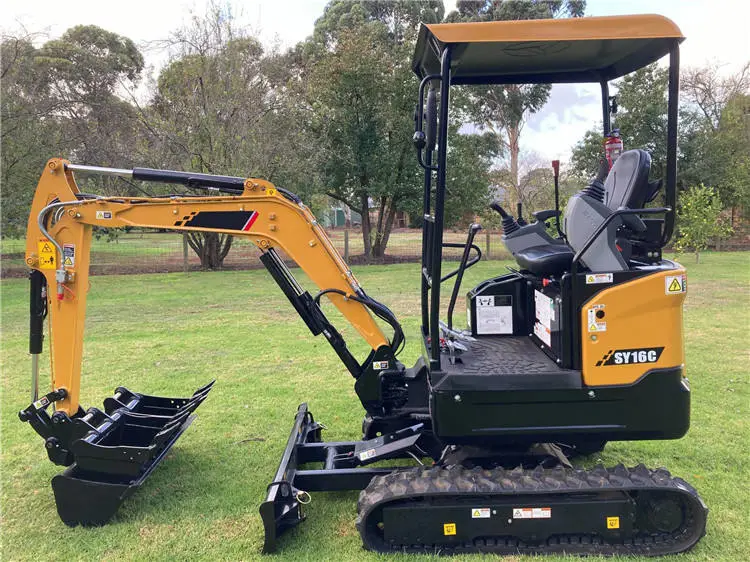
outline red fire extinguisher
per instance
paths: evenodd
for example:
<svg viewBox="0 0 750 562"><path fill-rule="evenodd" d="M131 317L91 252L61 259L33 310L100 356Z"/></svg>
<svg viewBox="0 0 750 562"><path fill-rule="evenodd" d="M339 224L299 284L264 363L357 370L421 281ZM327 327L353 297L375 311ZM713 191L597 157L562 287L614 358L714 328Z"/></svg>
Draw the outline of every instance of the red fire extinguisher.
<svg viewBox="0 0 750 562"><path fill-rule="evenodd" d="M608 137L604 140L605 155L609 165L610 169L621 154L623 150L623 142L620 136L619 129L613 129Z"/></svg>

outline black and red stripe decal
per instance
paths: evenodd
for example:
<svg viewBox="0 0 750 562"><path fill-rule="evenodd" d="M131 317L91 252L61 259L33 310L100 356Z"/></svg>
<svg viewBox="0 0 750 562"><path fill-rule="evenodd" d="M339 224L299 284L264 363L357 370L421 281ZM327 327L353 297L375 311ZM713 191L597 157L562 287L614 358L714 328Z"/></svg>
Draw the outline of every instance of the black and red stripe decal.
<svg viewBox="0 0 750 562"><path fill-rule="evenodd" d="M175 222L173 226L195 227L228 230L249 231L258 218L259 214L257 211L252 210L248 211L201 211L196 213L192 213Z"/></svg>

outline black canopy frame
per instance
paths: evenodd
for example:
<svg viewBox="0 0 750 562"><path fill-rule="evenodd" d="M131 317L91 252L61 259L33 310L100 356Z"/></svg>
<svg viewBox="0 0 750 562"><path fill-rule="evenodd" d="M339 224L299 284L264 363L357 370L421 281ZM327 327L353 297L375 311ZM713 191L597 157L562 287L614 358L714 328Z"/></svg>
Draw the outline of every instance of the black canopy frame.
<svg viewBox="0 0 750 562"><path fill-rule="evenodd" d="M576 69L566 72L562 70L544 71L537 75L514 72L505 75L495 66L490 65L492 71L483 74L475 70L469 74L461 72L461 59L468 51L466 44L442 42L423 24L414 57L413 69L421 79L415 125L418 133L422 132L425 90L439 84L436 162L432 150L418 147L418 160L424 171L421 310L424 347L432 371L441 371L440 354L440 288L443 241L447 168L448 122L451 85L467 84L556 83L599 83L601 88L603 136L610 135L609 81L669 55L667 141L665 180L665 215L661 243L662 247L668 243L674 233L676 196L677 131L679 92L679 45L684 39L678 29L675 35L646 42L656 50L637 49L635 55L629 54L618 64L608 64L602 68L583 71ZM434 64L428 62L433 58L439 61L439 72L435 72Z"/></svg>

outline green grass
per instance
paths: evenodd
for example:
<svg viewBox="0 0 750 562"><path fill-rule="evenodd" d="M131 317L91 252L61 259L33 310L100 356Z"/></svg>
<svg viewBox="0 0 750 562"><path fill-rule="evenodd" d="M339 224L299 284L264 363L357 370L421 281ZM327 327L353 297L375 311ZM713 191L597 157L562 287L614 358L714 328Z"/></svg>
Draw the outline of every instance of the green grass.
<svg viewBox="0 0 750 562"><path fill-rule="evenodd" d="M363 412L353 391L352 380L323 338L312 338L267 274L256 271L182 274L96 277L91 283L82 387L82 403L97 406L118 384L152 394L186 395L213 378L219 379L214 391L198 411L199 417L140 491L126 501L111 524L97 529L66 528L57 517L49 481L61 469L48 461L41 441L29 426L18 421L16 412L27 405L29 381L27 283L15 278L2 282L2 460L2 560L173 560L196 559L230 560L259 558L264 533L257 510L279 461L298 403L307 400L314 415L328 426L326 440L357 439ZM710 509L707 537L682 560L747 560L750 513L748 447L748 353L750 254L705 254L700 265L687 256L690 288L686 306L687 367L693 391L692 429L682 441L611 443L601 456L601 462L665 466L697 487ZM363 551L354 525L357 492L314 494L306 522L283 537L277 560L428 560L409 556L380 557ZM356 272L368 292L394 308L410 340L402 358L408 365L418 356L418 268L417 264L363 267ZM503 271L503 262L483 262L468 272L464 288ZM349 330L342 330L360 357L366 349Z"/></svg>

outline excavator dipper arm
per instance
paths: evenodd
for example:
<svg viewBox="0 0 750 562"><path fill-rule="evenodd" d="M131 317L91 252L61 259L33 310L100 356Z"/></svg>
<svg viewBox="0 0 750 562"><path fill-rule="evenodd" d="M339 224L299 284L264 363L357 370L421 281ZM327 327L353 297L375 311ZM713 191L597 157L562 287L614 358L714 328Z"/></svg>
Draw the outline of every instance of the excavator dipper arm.
<svg viewBox="0 0 750 562"><path fill-rule="evenodd" d="M137 227L221 233L248 238L262 251L261 260L314 334L323 333L356 379L365 369L349 352L342 338L324 316L316 300L298 284L279 255L279 249L299 265L325 296L335 305L375 352L382 347L394 351L404 338L390 310L366 295L353 274L311 212L297 197L262 180L144 169L118 170L75 165L60 159L52 159L47 164L37 187L28 224L26 263L32 270L31 339L34 385L37 375L38 355L41 351L42 317L48 314L51 339L51 372L56 410L74 416L79 410L79 394L86 298L89 282L90 250L93 226L112 228ZM128 176L139 180L180 184L228 193L233 195L146 197L101 197L81 193L74 179L73 171ZM370 312L392 324L396 333L390 343ZM37 401L35 386L32 398Z"/></svg>

